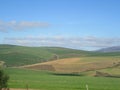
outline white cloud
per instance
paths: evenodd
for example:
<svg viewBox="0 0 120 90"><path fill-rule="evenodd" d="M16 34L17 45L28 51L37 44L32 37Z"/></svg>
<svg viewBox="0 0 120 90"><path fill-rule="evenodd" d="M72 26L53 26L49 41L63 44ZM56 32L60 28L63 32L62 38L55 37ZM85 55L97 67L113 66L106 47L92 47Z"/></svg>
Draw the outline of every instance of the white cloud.
<svg viewBox="0 0 120 90"><path fill-rule="evenodd" d="M7 22L3 21L0 21L0 31L2 32L6 32L12 30L22 30L34 28L42 28L47 27L51 24L44 22L36 22L24 21L18 22L14 20L12 21Z"/></svg>
<svg viewBox="0 0 120 90"><path fill-rule="evenodd" d="M76 37L78 38L72 37L65 37L61 36L45 37L40 37L35 36L33 37L8 37L4 38L4 43L9 44L13 44L27 46L53 46L66 47L70 48L83 49L89 48L94 49L106 47L115 46L120 45L120 38L104 38L92 37L94 36L90 37Z"/></svg>

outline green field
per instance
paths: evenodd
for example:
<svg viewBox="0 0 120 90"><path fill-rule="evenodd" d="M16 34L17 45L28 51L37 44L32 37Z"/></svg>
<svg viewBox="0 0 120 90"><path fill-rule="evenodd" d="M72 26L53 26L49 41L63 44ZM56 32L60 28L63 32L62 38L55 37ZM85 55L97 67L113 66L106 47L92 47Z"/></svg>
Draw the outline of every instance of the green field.
<svg viewBox="0 0 120 90"><path fill-rule="evenodd" d="M9 86L9 87L14 88L26 88L27 83L28 85L28 87L33 89L44 90L86 90L86 83L89 87L89 90L119 90L120 88L119 86L120 82L120 78L116 78L102 77L96 77L86 76L82 76L80 75L76 76L72 75L74 76L67 74L69 75L59 75L58 73L58 75L51 72L39 71L28 70L22 69L8 68L10 69L6 69L6 72L10 75Z"/></svg>

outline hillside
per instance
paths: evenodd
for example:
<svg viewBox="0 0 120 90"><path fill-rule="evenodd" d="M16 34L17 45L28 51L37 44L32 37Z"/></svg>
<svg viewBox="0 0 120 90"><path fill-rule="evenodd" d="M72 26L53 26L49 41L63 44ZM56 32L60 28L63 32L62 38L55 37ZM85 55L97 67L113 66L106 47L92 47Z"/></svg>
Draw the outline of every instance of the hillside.
<svg viewBox="0 0 120 90"><path fill-rule="evenodd" d="M89 52L80 50L69 49L65 48L55 47L26 47L22 46L10 45L0 45L0 61L4 61L7 65L8 66L19 66L31 64L43 62L56 59L55 57L56 55L60 58L76 57L82 56L86 56Z"/></svg>
<svg viewBox="0 0 120 90"><path fill-rule="evenodd" d="M120 56L120 52L114 52L110 53L109 51L109 53L97 52L88 51L78 50L66 48L58 47L27 47L23 46L9 45L0 45L0 61L4 61L5 62L7 66L20 66L32 64L44 62L48 61L55 60L58 58L60 59L65 58L83 57L95 57L93 56L97 57L104 56L104 57L111 56Z"/></svg>

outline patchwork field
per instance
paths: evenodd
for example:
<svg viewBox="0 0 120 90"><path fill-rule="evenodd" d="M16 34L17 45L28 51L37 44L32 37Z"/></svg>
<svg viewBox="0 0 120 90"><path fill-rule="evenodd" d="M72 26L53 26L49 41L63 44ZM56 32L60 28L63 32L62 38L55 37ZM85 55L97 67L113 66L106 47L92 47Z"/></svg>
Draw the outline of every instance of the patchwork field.
<svg viewBox="0 0 120 90"><path fill-rule="evenodd" d="M45 70L59 72L64 72L68 73L66 72L70 73L83 72L97 70L105 69L110 68L116 67L118 65L119 67L120 63L120 57L86 57L82 58L71 58L63 59L52 61L41 63L30 65L23 66L23 68L42 70Z"/></svg>
<svg viewBox="0 0 120 90"><path fill-rule="evenodd" d="M100 52L94 52L78 50L64 48L52 47L26 47L10 45L0 45L0 51L1 49L0 56L0 63L2 66L4 61L4 66L8 66L5 68L6 74L7 72L10 77L10 79L8 84L10 88L10 90L23 90L27 89L27 87L31 90L59 90L86 90L86 85L88 85L89 89L90 90L120 90L119 84L120 82L120 52L110 52L106 53Z"/></svg>
<svg viewBox="0 0 120 90"><path fill-rule="evenodd" d="M27 65L39 63L50 61L58 59L70 58L74 58L79 57L79 58L86 57L107 57L111 56L115 57L116 56L120 56L120 52L110 52L106 53L98 52L87 51L79 50L64 48L58 47L26 47L22 46L10 45L0 45L0 61L4 61L7 66L9 67L13 67ZM56 57L57 55L57 59Z"/></svg>

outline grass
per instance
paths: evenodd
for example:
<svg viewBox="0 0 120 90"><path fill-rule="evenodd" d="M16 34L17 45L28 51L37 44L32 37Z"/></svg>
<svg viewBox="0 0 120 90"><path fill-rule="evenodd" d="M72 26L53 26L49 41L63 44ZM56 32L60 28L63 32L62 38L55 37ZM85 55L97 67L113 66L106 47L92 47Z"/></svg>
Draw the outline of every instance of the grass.
<svg viewBox="0 0 120 90"><path fill-rule="evenodd" d="M93 64L94 62L103 62L104 64L103 64L104 66L112 62L113 63L113 66L112 67L104 68L104 69L101 69L96 71L104 72L104 73L107 73L114 76L120 76L120 57L119 56L109 56L109 57L89 57L90 58L86 57L86 58L81 59L81 61L84 61L84 62L92 62ZM94 71L90 71L90 73L96 73ZM105 65L104 64L105 64ZM101 65L102 66L102 65ZM87 72L88 73L88 72Z"/></svg>
<svg viewBox="0 0 120 90"><path fill-rule="evenodd" d="M88 84L89 88L89 90L119 90L119 88L120 78L114 78L102 77L98 77L82 76L78 76L62 75L56 75L51 72L39 71L28 70L22 69L13 68L9 68L5 70L7 71L6 72L10 75L9 86L9 87L14 88L25 88L27 83L29 87L30 88L44 90L86 90L85 85Z"/></svg>
<svg viewBox="0 0 120 90"><path fill-rule="evenodd" d="M1 45L0 48L1 52L0 53L0 60L5 62L7 65L8 66L18 66L30 64L41 62L43 62L43 61L48 59L52 57L52 54L46 51L42 48L39 48L41 49L30 47L32 48L28 47L17 46L11 45Z"/></svg>
<svg viewBox="0 0 120 90"><path fill-rule="evenodd" d="M108 68L100 70L102 72L109 73L111 75L115 76L119 76L120 78L120 66L116 67L110 68Z"/></svg>

